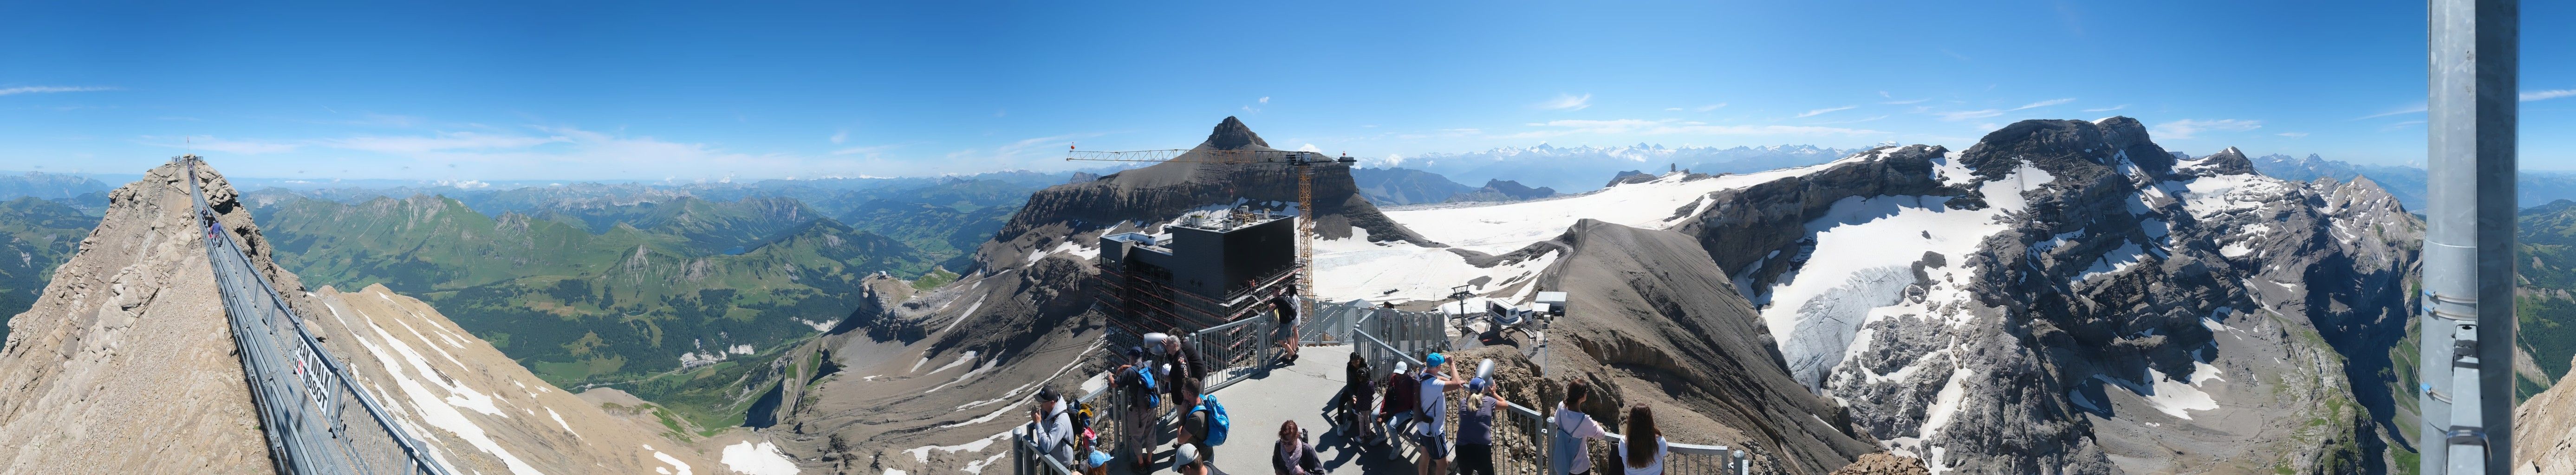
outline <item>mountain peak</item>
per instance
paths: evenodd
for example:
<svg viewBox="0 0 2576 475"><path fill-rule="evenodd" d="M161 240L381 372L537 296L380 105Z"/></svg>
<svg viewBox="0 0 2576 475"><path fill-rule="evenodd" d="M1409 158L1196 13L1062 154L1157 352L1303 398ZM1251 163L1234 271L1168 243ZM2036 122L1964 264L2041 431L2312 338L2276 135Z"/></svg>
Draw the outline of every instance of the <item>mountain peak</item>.
<svg viewBox="0 0 2576 475"><path fill-rule="evenodd" d="M1215 126L1204 145L1215 149L1226 150L1242 149L1248 146L1270 146L1236 117L1229 116Z"/></svg>

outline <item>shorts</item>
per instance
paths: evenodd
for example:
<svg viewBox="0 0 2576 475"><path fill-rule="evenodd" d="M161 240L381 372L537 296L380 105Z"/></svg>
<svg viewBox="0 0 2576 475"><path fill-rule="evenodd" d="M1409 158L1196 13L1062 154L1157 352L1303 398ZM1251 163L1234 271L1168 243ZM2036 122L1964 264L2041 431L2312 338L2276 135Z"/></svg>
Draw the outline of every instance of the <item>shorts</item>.
<svg viewBox="0 0 2576 475"><path fill-rule="evenodd" d="M1425 455L1431 459L1445 459L1451 456L1451 447L1446 444L1444 438L1439 435L1431 435L1411 434L1415 442L1421 449Z"/></svg>

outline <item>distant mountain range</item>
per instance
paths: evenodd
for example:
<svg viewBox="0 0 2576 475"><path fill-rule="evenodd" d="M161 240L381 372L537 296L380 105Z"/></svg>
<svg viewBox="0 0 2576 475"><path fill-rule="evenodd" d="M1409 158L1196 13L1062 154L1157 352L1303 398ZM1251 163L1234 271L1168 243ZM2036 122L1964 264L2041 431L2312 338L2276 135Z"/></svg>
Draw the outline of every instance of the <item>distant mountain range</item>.
<svg viewBox="0 0 2576 475"><path fill-rule="evenodd" d="M1493 179L1514 180L1531 187L1548 187L1564 193L1579 193L1598 189L1620 171L1650 169L1662 164L1669 168L1688 168L1700 173L1743 173L1821 163L1855 153L1862 149L1839 149L1802 145L1669 148L1659 144L1642 144L1605 147L1558 147L1543 143L1529 147L1504 147L1468 153L1433 153L1405 158L1395 165L1436 173L1455 181L1470 183Z"/></svg>
<svg viewBox="0 0 2576 475"><path fill-rule="evenodd" d="M2419 214L2425 212L2425 195L2427 188L2427 171L2423 168L2409 166L2365 165L2325 159L2315 153L2302 157L2278 154L2252 158L2255 167L2265 175L2292 181L2310 181L2320 178L2332 178L2346 182L2357 176L2366 176L2379 183L2409 211ZM2567 172L2526 170L2519 173L2517 188L2518 202L2521 207L2536 207L2560 200L2576 199L2576 173Z"/></svg>

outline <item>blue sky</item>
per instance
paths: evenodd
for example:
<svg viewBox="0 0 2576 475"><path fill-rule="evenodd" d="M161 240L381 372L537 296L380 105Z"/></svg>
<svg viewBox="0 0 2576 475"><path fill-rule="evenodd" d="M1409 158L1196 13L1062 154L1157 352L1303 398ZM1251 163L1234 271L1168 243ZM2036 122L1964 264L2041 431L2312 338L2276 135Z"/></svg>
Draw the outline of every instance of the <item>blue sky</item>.
<svg viewBox="0 0 2576 475"><path fill-rule="evenodd" d="M429 6L344 1L285 7L189 4L0 4L0 132L0 169L133 173L192 147L233 175L287 178L520 179L706 179L928 174L1073 167L1059 159L1068 142L1103 150L1189 147L1223 116L1238 115L1275 145L1384 157L1538 144L1815 145L1853 147L1888 141L1966 146L1990 129L2017 119L2139 117L2168 148L2203 154L2231 144L2255 153L2311 153L2368 164L2421 161L2424 86L2424 5L2419 2L1995 2L1969 6L1892 2L1306 2L1259 7L1241 2L942 2L930 5L803 5L452 3ZM2576 31L2525 27L2522 87L2534 100L2522 103L2525 169L2576 169L2576 73ZM2525 1L2524 25L2576 23L2576 6Z"/></svg>

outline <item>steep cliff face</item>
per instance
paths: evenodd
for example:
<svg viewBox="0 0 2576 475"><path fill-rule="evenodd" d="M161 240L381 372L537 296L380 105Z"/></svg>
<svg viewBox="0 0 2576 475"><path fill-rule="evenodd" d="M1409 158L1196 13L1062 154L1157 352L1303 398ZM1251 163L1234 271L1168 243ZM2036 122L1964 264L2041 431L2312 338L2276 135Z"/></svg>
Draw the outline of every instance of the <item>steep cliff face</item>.
<svg viewBox="0 0 2576 475"><path fill-rule="evenodd" d="M1670 231L1642 229L1584 219L1556 241L1567 253L1540 278L1540 287L1569 292L1569 308L1580 309L1580 318L1567 318L1550 327L1550 339L1559 348L1549 354L1553 379L1583 378L1606 390L1583 410L1600 420L1617 421L1627 403L1650 402L1661 408L1681 408L1658 412L1658 424L1673 441L1737 443L1761 455L1768 473L1822 474L1842 467L1861 455L1877 451L1868 435L1850 429L1838 406L1809 392L1781 368L1779 354L1754 308L1735 293L1725 274L1708 260L1690 236Z"/></svg>
<svg viewBox="0 0 2576 475"><path fill-rule="evenodd" d="M165 165L113 193L105 216L29 311L9 320L14 330L0 353L0 473L269 473L270 460L208 263L202 230L193 223L183 167ZM297 276L279 269L271 259L273 250L221 174L201 165L196 176L225 231L235 234L256 267L364 386L392 410L397 423L428 443L430 452L453 467L488 473L584 473L605 468L628 474L661 470L673 473L719 473L715 463L640 426L626 423L545 383L418 301L377 288L346 295L327 288L308 293Z"/></svg>
<svg viewBox="0 0 2576 475"><path fill-rule="evenodd" d="M2024 121L1994 132L1962 154L1922 148L1882 149L1883 167L1851 166L1711 196L1718 202L1687 227L1758 305L1790 371L1803 384L1851 404L1854 420L1892 449L1921 456L1932 468L1976 473L2251 472L2275 469L2340 473L2378 465L2375 414L2363 412L2351 378L2376 376L2385 361L2348 366L2340 351L2402 337L2404 295L2398 284L2412 264L2408 222L2393 200L2370 183L2288 182L2259 176L2235 150L2183 162L2153 144L2137 121L2117 117L2100 121Z"/></svg>
<svg viewBox="0 0 2576 475"><path fill-rule="evenodd" d="M2576 474L2576 384L2563 384L2571 381L2562 379L2561 383L2523 402L2516 408L2515 425L2515 465L2511 469L2516 475L2559 475Z"/></svg>
<svg viewBox="0 0 2576 475"><path fill-rule="evenodd" d="M150 170L141 180L113 191L106 214L29 310L8 320L13 330L0 354L0 473L264 473L270 471L268 454L233 345L186 189L184 168L167 165ZM207 193L232 233L256 235L246 211L230 204L234 192L210 169L199 169ZM293 276L276 269L261 241L251 241L260 271L284 286L295 285Z"/></svg>

